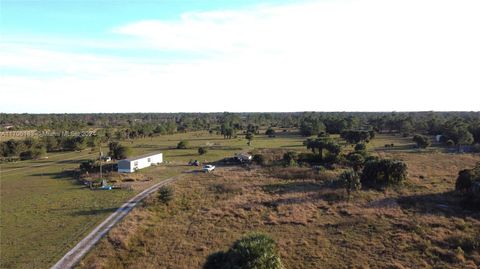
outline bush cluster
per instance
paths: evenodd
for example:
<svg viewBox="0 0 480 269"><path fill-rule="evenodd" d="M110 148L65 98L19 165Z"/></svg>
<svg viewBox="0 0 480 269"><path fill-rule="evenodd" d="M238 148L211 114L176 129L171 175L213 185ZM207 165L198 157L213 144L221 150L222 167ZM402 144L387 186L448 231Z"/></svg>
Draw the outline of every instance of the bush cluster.
<svg viewBox="0 0 480 269"><path fill-rule="evenodd" d="M403 162L398 160L382 159L372 159L365 162L361 177L361 182L363 186L378 188L382 188L388 186L395 185L401 183L407 176L407 165Z"/></svg>
<svg viewBox="0 0 480 269"><path fill-rule="evenodd" d="M203 147L199 147L198 150L199 155L203 155L207 153L209 151L207 149Z"/></svg>
<svg viewBox="0 0 480 269"><path fill-rule="evenodd" d="M204 269L253 269L251 268L260 269L283 269L284 267L279 256L276 243L272 238L264 234L255 233L246 236L243 238L235 242L227 252L217 252L209 256L203 268Z"/></svg>
<svg viewBox="0 0 480 269"><path fill-rule="evenodd" d="M413 136L413 140L417 145L418 148L428 148L426 147L430 146L430 141L428 137L424 135L421 135L417 134Z"/></svg>
<svg viewBox="0 0 480 269"><path fill-rule="evenodd" d="M266 163L266 159L264 155L262 154L255 154L254 156L253 154L252 160L255 164L260 165L265 165Z"/></svg>
<svg viewBox="0 0 480 269"><path fill-rule="evenodd" d="M181 141L177 144L177 149L187 149L188 147L188 141L183 140Z"/></svg>
<svg viewBox="0 0 480 269"><path fill-rule="evenodd" d="M164 186L160 188L158 192L158 198L161 203L166 204L173 200L174 195L174 191L173 187L169 186Z"/></svg>
<svg viewBox="0 0 480 269"><path fill-rule="evenodd" d="M462 194L463 198L463 203L465 207L472 208L480 209L480 163L478 163L473 169L469 169L461 170L457 178L455 187L456 191Z"/></svg>
<svg viewBox="0 0 480 269"><path fill-rule="evenodd" d="M109 145L109 153L108 153L112 158L117 160L124 159L128 158L131 154L131 150L129 147L122 145L118 142L110 142Z"/></svg>

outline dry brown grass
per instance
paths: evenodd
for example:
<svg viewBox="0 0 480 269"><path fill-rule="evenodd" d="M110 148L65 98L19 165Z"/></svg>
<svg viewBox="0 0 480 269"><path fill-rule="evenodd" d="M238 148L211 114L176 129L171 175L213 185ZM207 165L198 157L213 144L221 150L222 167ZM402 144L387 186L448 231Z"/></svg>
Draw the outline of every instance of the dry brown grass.
<svg viewBox="0 0 480 269"><path fill-rule="evenodd" d="M403 187L382 192L363 190L355 194L350 201L346 200L344 192L333 184L333 174L318 176L306 168L299 168L274 171L266 169L245 170L240 168L220 169L212 174L192 174L175 183L175 199L169 206L162 205L152 196L141 207L136 209L97 246L82 262L80 268L201 268L209 254L229 247L231 243L246 233L259 230L270 235L277 241L283 261L287 268L476 268L480 263L479 250L469 248L480 235L480 213L464 211L459 207L455 196L448 193L453 187L458 170L473 166L480 158L472 155L390 153L388 157L400 158L407 162L410 172L407 184ZM286 173L305 175L300 179L294 176L281 177Z"/></svg>

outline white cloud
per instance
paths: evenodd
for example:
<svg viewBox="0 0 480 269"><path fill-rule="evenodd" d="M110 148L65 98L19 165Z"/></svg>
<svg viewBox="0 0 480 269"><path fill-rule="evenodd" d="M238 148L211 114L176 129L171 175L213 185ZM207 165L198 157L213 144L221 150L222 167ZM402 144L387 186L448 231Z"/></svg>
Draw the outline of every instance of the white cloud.
<svg viewBox="0 0 480 269"><path fill-rule="evenodd" d="M359 1L323 1L298 4L257 6L250 9L184 13L178 20L164 21L140 21L117 27L113 31L132 42L146 48L179 53L199 53L204 56L199 60L185 60L166 63L154 63L162 57L153 56L150 62L141 57L137 60L93 54L68 53L27 47L20 49L10 46L0 54L0 65L43 71L65 73L61 78L36 78L21 76L4 76L0 85L2 89L24 89L7 92L10 97L16 97L21 92L43 91L35 96L47 104L53 99L59 107L36 105L40 110L71 111L273 111L338 110L478 110L480 83L480 35L480 3L476 1ZM90 102L92 95L109 100L98 109L83 105ZM67 91L78 98L77 106L61 105ZM44 98L43 90L57 93ZM15 107L1 102L1 107Z"/></svg>

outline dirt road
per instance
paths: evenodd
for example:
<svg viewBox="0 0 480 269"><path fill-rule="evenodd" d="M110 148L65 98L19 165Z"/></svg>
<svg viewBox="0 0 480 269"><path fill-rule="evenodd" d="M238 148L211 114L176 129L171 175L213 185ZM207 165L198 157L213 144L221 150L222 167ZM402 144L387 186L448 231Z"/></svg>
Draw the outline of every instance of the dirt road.
<svg viewBox="0 0 480 269"><path fill-rule="evenodd" d="M146 189L125 203L100 224L57 262L54 266L50 267L53 269L59 269L72 268L79 263L83 256L91 250L94 246L111 228L122 219L142 200L150 194L156 191L161 187L170 183L178 178L180 176L176 176L162 181Z"/></svg>

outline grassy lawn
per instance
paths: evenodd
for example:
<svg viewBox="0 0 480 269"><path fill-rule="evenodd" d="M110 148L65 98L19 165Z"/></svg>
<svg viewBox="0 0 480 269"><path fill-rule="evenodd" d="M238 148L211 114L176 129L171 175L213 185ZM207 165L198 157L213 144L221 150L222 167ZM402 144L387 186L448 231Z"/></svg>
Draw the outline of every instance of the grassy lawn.
<svg viewBox="0 0 480 269"><path fill-rule="evenodd" d="M73 246L97 224L126 200L142 189L161 180L180 173L189 167L183 166L191 159L198 159L202 161L213 161L230 156L235 152L248 151L253 149L279 147L294 148L302 148L303 137L280 135L276 138L268 138L262 135L256 136L250 148L241 135L236 139L226 140L219 136L200 132L141 139L122 143L132 147L133 156L151 152L164 152L164 158L169 164L143 170L141 172L153 177L153 181L132 190L91 191L76 183L69 174L62 171L78 167L80 161L97 157L99 152L87 150L80 152L48 153L48 159L1 164L0 187L0 221L0 251L1 255L0 268L44 268L50 266ZM182 150L174 149L180 140L188 140L191 148ZM197 152L198 145L210 148L207 154L199 156Z"/></svg>
<svg viewBox="0 0 480 269"><path fill-rule="evenodd" d="M232 243L246 233L260 231L268 234L277 241L283 262L289 268L476 268L480 262L480 254L472 246L480 235L480 213L461 209L457 197L452 194L458 170L471 167L480 160L480 156L465 154L448 154L432 151L419 152L415 150L383 151L373 149L377 155L404 160L409 168L409 177L403 186L382 191L362 190L354 194L350 200L346 199L344 190L331 183L336 177L335 172L316 174L306 168L262 168L246 169L238 167L221 168L211 174L189 174L174 183L175 199L168 205L161 204L154 195L149 197L142 207L136 209L119 225L112 230L83 261L79 268L201 268L207 257L214 252L226 250ZM398 137L382 137L386 141L400 145L411 143Z"/></svg>

